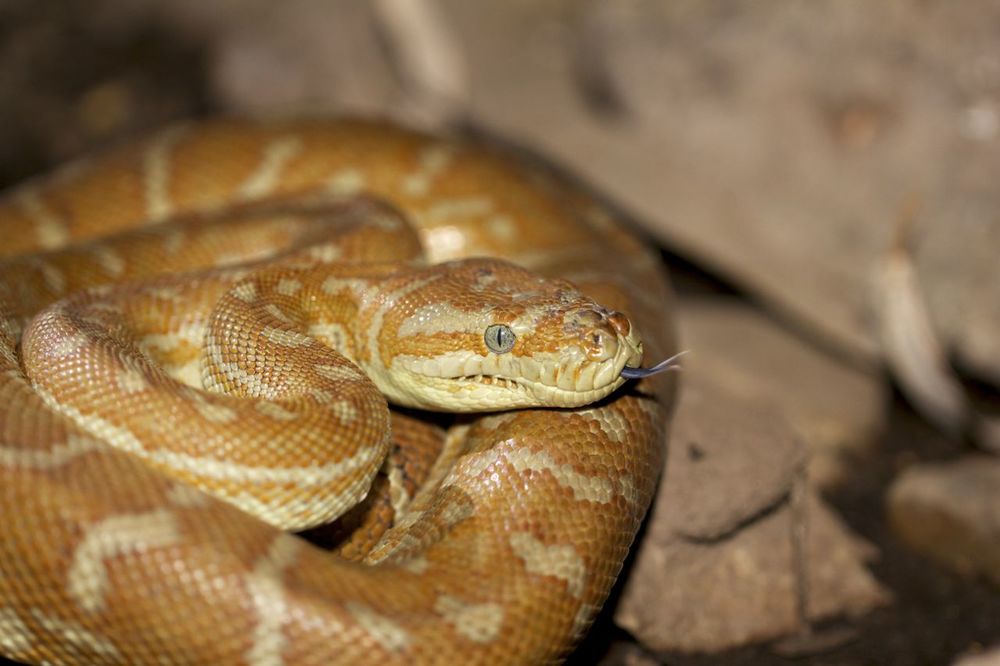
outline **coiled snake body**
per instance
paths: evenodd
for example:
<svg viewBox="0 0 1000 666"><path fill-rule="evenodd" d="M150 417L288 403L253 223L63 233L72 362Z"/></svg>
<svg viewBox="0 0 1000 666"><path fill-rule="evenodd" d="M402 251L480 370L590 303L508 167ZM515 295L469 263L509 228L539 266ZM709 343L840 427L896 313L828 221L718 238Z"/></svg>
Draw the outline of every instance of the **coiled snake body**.
<svg viewBox="0 0 1000 666"><path fill-rule="evenodd" d="M652 377L623 385L622 369L670 350L669 300L656 260L600 206L550 174L473 145L436 139L380 123L355 121L259 122L224 120L179 126L18 187L0 200L0 610L0 654L29 662L155 664L536 663L556 660L574 644L605 599L651 498L660 464L671 384ZM443 425L423 410L473 412ZM337 519L307 539L288 533ZM382 393L396 404L420 409L389 414Z"/></svg>

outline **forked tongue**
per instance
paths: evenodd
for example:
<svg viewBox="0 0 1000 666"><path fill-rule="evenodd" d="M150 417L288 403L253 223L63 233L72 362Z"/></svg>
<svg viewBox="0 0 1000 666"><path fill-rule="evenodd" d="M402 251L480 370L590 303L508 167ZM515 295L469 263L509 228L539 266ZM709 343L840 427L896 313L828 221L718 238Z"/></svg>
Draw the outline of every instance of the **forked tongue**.
<svg viewBox="0 0 1000 666"><path fill-rule="evenodd" d="M649 368L640 368L624 367L619 375L626 379L641 379L667 371L676 370L680 370L682 367L679 361L680 357L688 353L687 350L678 353L659 363Z"/></svg>

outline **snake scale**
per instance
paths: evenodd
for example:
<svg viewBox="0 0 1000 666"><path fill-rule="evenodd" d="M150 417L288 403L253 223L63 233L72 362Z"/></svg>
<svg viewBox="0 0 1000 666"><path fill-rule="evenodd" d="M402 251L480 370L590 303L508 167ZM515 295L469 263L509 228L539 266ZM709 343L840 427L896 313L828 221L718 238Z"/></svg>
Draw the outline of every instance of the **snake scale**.
<svg viewBox="0 0 1000 666"><path fill-rule="evenodd" d="M29 663L134 664L543 663L559 661L586 630L608 594L649 504L660 468L674 383L662 376L631 380L642 357L661 358L672 349L670 296L657 257L590 196L548 170L476 143L433 137L379 121L221 119L181 124L19 185L0 200L0 654Z"/></svg>

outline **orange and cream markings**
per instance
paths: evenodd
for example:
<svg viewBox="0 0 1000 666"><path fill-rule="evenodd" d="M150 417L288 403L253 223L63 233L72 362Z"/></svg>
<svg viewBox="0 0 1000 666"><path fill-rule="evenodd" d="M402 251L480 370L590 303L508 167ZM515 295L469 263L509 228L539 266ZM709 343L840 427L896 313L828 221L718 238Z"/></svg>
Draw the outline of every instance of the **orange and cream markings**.
<svg viewBox="0 0 1000 666"><path fill-rule="evenodd" d="M382 615L365 604L357 602L348 602L345 606L347 610L360 627L364 630L386 651L392 653L399 653L409 646L411 638L407 631L399 624L390 618Z"/></svg>
<svg viewBox="0 0 1000 666"><path fill-rule="evenodd" d="M80 650L112 663L122 663L125 658L112 642L87 629L79 623L57 618L37 608L30 608L27 614L46 634L41 636L31 630L14 609L0 607L0 647L9 655L29 654L35 649L45 649L51 641L64 641L73 651Z"/></svg>
<svg viewBox="0 0 1000 666"><path fill-rule="evenodd" d="M133 368L126 368L117 375L117 384L120 391L125 394L129 394L138 393L147 390L149 387L144 375L140 370Z"/></svg>
<svg viewBox="0 0 1000 666"><path fill-rule="evenodd" d="M168 232L164 238L163 244L163 248L166 253L172 255L176 255L182 251L186 243L187 239L183 230L173 230Z"/></svg>
<svg viewBox="0 0 1000 666"><path fill-rule="evenodd" d="M440 595L435 603L434 610L453 626L458 633L469 640L478 643L489 643L496 639L502 627L504 616L503 608L500 604L488 602L478 604L465 602L455 597L447 595Z"/></svg>
<svg viewBox="0 0 1000 666"><path fill-rule="evenodd" d="M300 417L296 412L286 409L276 402L266 401L262 401L255 404L255 409L262 414L274 420L286 422L294 421Z"/></svg>
<svg viewBox="0 0 1000 666"><path fill-rule="evenodd" d="M26 623L22 620L14 608L0 606L0 648L7 654L19 654L28 651L37 639Z"/></svg>
<svg viewBox="0 0 1000 666"><path fill-rule="evenodd" d="M66 285L66 279L64 274L56 267L41 258L37 258L31 262L39 272L45 285L51 293L57 296L61 296L65 293Z"/></svg>
<svg viewBox="0 0 1000 666"><path fill-rule="evenodd" d="M169 188L171 171L171 157L176 146L190 129L186 123L170 127L154 138L150 147L143 154L142 166L146 211L146 221L150 223L164 219L171 215L173 210Z"/></svg>
<svg viewBox="0 0 1000 666"><path fill-rule="evenodd" d="M207 421L211 423L222 424L231 423L237 420L238 416L235 410L222 404L209 400L202 394L192 390L188 395L188 398L199 414Z"/></svg>
<svg viewBox="0 0 1000 666"><path fill-rule="evenodd" d="M92 250L99 265L105 272L109 276L113 278L121 276L125 272L126 264L124 258L111 249L105 247L99 246Z"/></svg>
<svg viewBox="0 0 1000 666"><path fill-rule="evenodd" d="M209 495L190 486L185 484L176 483L172 485L167 495L167 501L173 506L179 508L203 508L209 501Z"/></svg>
<svg viewBox="0 0 1000 666"><path fill-rule="evenodd" d="M402 322L397 330L397 337L403 338L421 335L433 336L444 333L464 332L468 327L468 313L448 303L438 303L423 306L418 308Z"/></svg>
<svg viewBox="0 0 1000 666"><path fill-rule="evenodd" d="M496 449L482 452L468 459L463 470L463 476L480 476L501 463L509 464L519 475L528 472L544 472L554 480L558 485L571 491L576 500L606 504L612 500L616 491L611 480L601 476L581 474L569 464L558 464L546 451L535 451L525 447L506 452ZM456 483L456 477L452 476L442 482L445 487Z"/></svg>
<svg viewBox="0 0 1000 666"><path fill-rule="evenodd" d="M291 297L298 293L302 288L303 286L300 280L289 278L282 278L278 283L275 289L278 294Z"/></svg>
<svg viewBox="0 0 1000 666"><path fill-rule="evenodd" d="M494 210L493 202L484 197L461 199L450 199L431 205L424 214L425 219L430 222L438 223L453 220L476 217L484 217Z"/></svg>
<svg viewBox="0 0 1000 666"><path fill-rule="evenodd" d="M565 582L568 594L578 599L582 596L586 582L586 567L584 561L574 547L569 544L546 544L529 532L516 532L507 537L515 555L521 559L527 571L535 575L554 578Z"/></svg>
<svg viewBox="0 0 1000 666"><path fill-rule="evenodd" d="M69 230L59 217L45 204L37 188L30 185L23 187L16 196L16 200L22 209L24 215L33 221L40 245L43 249L53 249L65 245L71 238Z"/></svg>
<svg viewBox="0 0 1000 666"><path fill-rule="evenodd" d="M419 164L418 169L404 178L403 189L409 196L428 196L435 182L449 166L454 158L457 151L457 147L450 144L443 144L435 143L424 149L419 155L418 160Z"/></svg>
<svg viewBox="0 0 1000 666"><path fill-rule="evenodd" d="M106 562L110 559L178 544L182 538L174 513L169 509L158 509L150 512L114 516L99 522L88 529L73 554L67 577L67 594L87 614L99 612L103 609L111 582Z"/></svg>
<svg viewBox="0 0 1000 666"><path fill-rule="evenodd" d="M302 151L303 145L300 138L292 136L278 138L264 147L262 158L257 168L238 189L239 198L249 201L255 200L271 193L279 183L281 179L282 172L293 158Z"/></svg>
<svg viewBox="0 0 1000 666"><path fill-rule="evenodd" d="M281 579L284 572L294 566L298 554L303 545L301 541L286 535L279 535L272 543L265 555L258 560L246 581L250 594L257 621L252 634L252 646L245 656L247 663L253 666L280 666L285 663L282 654L288 644L282 628L288 621L292 611L287 601L284 586Z"/></svg>
<svg viewBox="0 0 1000 666"><path fill-rule="evenodd" d="M395 307L399 300L413 292L421 290L441 278L442 274L436 274L431 276L413 280L409 283L386 295L380 307L375 311L365 339L365 344L358 356L364 359L370 371L385 373L388 369L385 361L382 357L379 339L386 314Z"/></svg>
<svg viewBox="0 0 1000 666"><path fill-rule="evenodd" d="M365 189L366 181L363 173L357 169L347 168L339 171L329 178L325 184L325 188L331 195L348 197L361 193Z"/></svg>
<svg viewBox="0 0 1000 666"><path fill-rule="evenodd" d="M668 297L653 256L580 192L564 197L568 184L475 146L368 122L259 122L230 120L176 125L140 145L75 164L0 197L0 234L28 252L0 258L0 505L7 532L0 542L0 653L31 663L107 664L147 662L155 645L162 663L250 664L341 663L362 654L381 663L546 664L565 654L599 609L653 495L670 392L643 378L642 391L613 393L641 358L640 329L652 333L646 349L669 352ZM359 562L347 562L287 532L329 523L371 495L377 500ZM500 260L465 257L473 249L555 273L564 265L635 314L634 326L564 282L548 282ZM425 410L464 413L444 429L425 421L435 446L390 431L386 397L418 422ZM317 219L297 217L284 196L303 191L300 209L322 210ZM360 240L383 263L363 264L354 258ZM338 241L339 225L359 235ZM415 257L418 236L428 259ZM167 587L177 594L138 594Z"/></svg>
<svg viewBox="0 0 1000 666"><path fill-rule="evenodd" d="M356 381L364 377L363 373L354 365L345 363L341 365L328 365L322 364L313 366L314 371L320 376L334 382Z"/></svg>
<svg viewBox="0 0 1000 666"><path fill-rule="evenodd" d="M23 448L15 446L0 445L0 465L9 468L17 468L47 470L58 468L82 455L101 450L101 442L93 438L74 434L69 436L65 442L53 445L46 449L32 448Z"/></svg>

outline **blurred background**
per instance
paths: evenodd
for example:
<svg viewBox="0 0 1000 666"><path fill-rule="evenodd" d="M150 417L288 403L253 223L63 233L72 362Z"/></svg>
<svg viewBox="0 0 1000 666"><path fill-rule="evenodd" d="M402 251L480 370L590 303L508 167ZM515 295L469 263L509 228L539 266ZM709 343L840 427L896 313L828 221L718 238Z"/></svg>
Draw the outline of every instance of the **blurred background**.
<svg viewBox="0 0 1000 666"><path fill-rule="evenodd" d="M668 462L655 508L608 606L570 662L580 664L1000 664L1000 195L1000 2L993 0L792 1L654 0L283 0L0 0L0 185L8 186L74 157L182 118L218 113L265 115L380 115L435 131L488 136L544 157L585 182L660 248L678 293L678 312L664 313L663 326L679 326L687 358Z"/></svg>

